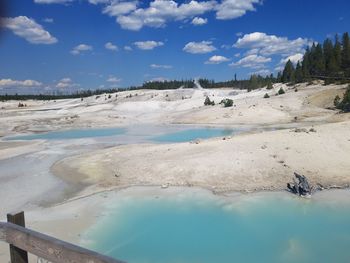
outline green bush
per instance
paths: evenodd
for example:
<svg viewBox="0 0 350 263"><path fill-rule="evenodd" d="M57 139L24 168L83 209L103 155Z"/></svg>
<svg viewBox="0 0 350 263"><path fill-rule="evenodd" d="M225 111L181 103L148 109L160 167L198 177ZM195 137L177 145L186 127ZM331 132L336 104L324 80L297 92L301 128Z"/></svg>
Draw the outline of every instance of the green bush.
<svg viewBox="0 0 350 263"><path fill-rule="evenodd" d="M278 92L279 95L285 94L285 92L283 88L281 87Z"/></svg>
<svg viewBox="0 0 350 263"><path fill-rule="evenodd" d="M267 90L269 90L273 89L273 86L271 82L269 82L267 86Z"/></svg>
<svg viewBox="0 0 350 263"><path fill-rule="evenodd" d="M232 107L233 105L233 100L231 99L224 99L219 103L222 104L225 106L223 107Z"/></svg>
<svg viewBox="0 0 350 263"><path fill-rule="evenodd" d="M340 100L339 96L336 97L334 101L334 103L336 107L344 112L350 112L350 85L349 85L344 95L342 100L340 102Z"/></svg>
<svg viewBox="0 0 350 263"><path fill-rule="evenodd" d="M341 98L337 95L336 96L334 99L334 105L337 109L339 106Z"/></svg>
<svg viewBox="0 0 350 263"><path fill-rule="evenodd" d="M215 104L215 102L210 100L210 99L207 95L206 98L204 102L205 107L206 106L210 106L210 105L214 106Z"/></svg>
<svg viewBox="0 0 350 263"><path fill-rule="evenodd" d="M270 96L266 93L263 98L270 98Z"/></svg>

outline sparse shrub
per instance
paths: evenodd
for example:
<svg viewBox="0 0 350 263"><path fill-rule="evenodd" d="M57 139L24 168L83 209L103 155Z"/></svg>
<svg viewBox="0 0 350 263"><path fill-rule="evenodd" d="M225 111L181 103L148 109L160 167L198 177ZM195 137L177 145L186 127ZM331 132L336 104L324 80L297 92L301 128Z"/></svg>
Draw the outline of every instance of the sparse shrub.
<svg viewBox="0 0 350 263"><path fill-rule="evenodd" d="M334 99L334 105L337 109L340 103L341 98L337 95L336 96Z"/></svg>
<svg viewBox="0 0 350 263"><path fill-rule="evenodd" d="M294 91L297 92L298 92L298 89L296 87Z"/></svg>
<svg viewBox="0 0 350 263"><path fill-rule="evenodd" d="M231 99L224 99L219 103L222 104L225 106L223 107L232 107L233 105L233 100Z"/></svg>
<svg viewBox="0 0 350 263"><path fill-rule="evenodd" d="M270 98L270 96L266 93L263 98Z"/></svg>
<svg viewBox="0 0 350 263"><path fill-rule="evenodd" d="M112 97L110 93L108 96L108 99L112 99L110 98Z"/></svg>
<svg viewBox="0 0 350 263"><path fill-rule="evenodd" d="M204 102L205 107L206 106L213 105L211 106L215 105L215 102L210 100L210 99L207 95Z"/></svg>
<svg viewBox="0 0 350 263"><path fill-rule="evenodd" d="M279 95L285 94L285 92L283 88L281 87L278 92Z"/></svg>
<svg viewBox="0 0 350 263"><path fill-rule="evenodd" d="M338 102L336 107L344 112L350 112L350 85L349 85L344 95L342 100L338 99L339 102ZM335 101L333 102L336 102L336 98Z"/></svg>
<svg viewBox="0 0 350 263"><path fill-rule="evenodd" d="M267 90L269 90L273 89L273 86L271 82L269 82L267 86Z"/></svg>

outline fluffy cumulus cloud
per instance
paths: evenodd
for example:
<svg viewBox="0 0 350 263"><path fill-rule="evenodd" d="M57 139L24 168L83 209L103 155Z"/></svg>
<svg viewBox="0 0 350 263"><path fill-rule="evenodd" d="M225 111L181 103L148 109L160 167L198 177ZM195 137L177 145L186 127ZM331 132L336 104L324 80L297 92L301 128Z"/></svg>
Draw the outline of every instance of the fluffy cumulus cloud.
<svg viewBox="0 0 350 263"><path fill-rule="evenodd" d="M293 55L292 55L285 58L281 59L280 64L284 65L284 64L288 62L289 59L293 64L297 64L300 60L301 62L303 58L303 54L302 53L298 53Z"/></svg>
<svg viewBox="0 0 350 263"><path fill-rule="evenodd" d="M12 30L14 34L25 39L29 42L33 44L53 44L57 42L57 39L54 37L39 24L32 19L25 16L20 16L12 18L4 18L3 20L5 28Z"/></svg>
<svg viewBox="0 0 350 263"><path fill-rule="evenodd" d="M163 46L164 44L163 42L151 41L136 41L138 42L134 42L134 44L138 49L145 50L152 50L157 47Z"/></svg>
<svg viewBox="0 0 350 263"><path fill-rule="evenodd" d="M229 61L230 59L226 57L218 55L213 55L215 56L210 57L208 61L205 62L205 64L219 64Z"/></svg>
<svg viewBox="0 0 350 263"><path fill-rule="evenodd" d="M138 2L136 1L112 1L109 5L104 8L103 11L104 14L108 14L110 16L119 16L127 14L137 9L137 6Z"/></svg>
<svg viewBox="0 0 350 263"><path fill-rule="evenodd" d="M219 19L223 20L234 19L242 16L246 14L247 11L255 11L255 4L257 4L261 2L260 0L222 0L222 2L221 3L217 5L216 10L217 10L216 14L216 18Z"/></svg>
<svg viewBox="0 0 350 263"><path fill-rule="evenodd" d="M266 63L271 62L271 58L266 58L268 57L261 56L254 54L253 55L249 55L245 57L244 57L238 61L230 64L232 66L237 67L241 67L257 69L264 68Z"/></svg>
<svg viewBox="0 0 350 263"><path fill-rule="evenodd" d="M73 82L71 78L65 78L61 79L56 85L56 88L62 89L66 89L78 87L81 85L78 84Z"/></svg>
<svg viewBox="0 0 350 263"><path fill-rule="evenodd" d="M79 45L78 45L71 50L71 54L76 55L78 55L82 53L82 52L86 52L91 51L93 50L92 46L85 44L81 44Z"/></svg>
<svg viewBox="0 0 350 263"><path fill-rule="evenodd" d="M39 87L43 85L41 82L34 80L29 80L31 79L26 80L22 80L4 79L0 79L0 88L10 88L15 87L13 88L24 87Z"/></svg>
<svg viewBox="0 0 350 263"><path fill-rule="evenodd" d="M151 64L150 67L154 69L170 69L173 67L170 65L165 65L155 64Z"/></svg>
<svg viewBox="0 0 350 263"><path fill-rule="evenodd" d="M132 51L133 50L131 46L124 46L124 50L127 51Z"/></svg>
<svg viewBox="0 0 350 263"><path fill-rule="evenodd" d="M275 35L269 35L265 33L259 32L255 32L253 33L247 34L237 40L237 41L233 46L237 48L242 48L249 49L251 53L260 54L264 56L268 56L278 54L284 56L289 56L298 53L303 53L306 46L310 44L310 40L303 38L298 38L294 40L290 40L285 37L279 37Z"/></svg>
<svg viewBox="0 0 350 263"><path fill-rule="evenodd" d="M112 43L111 42L107 42L105 45L105 48L112 51L118 51L118 47Z"/></svg>
<svg viewBox="0 0 350 263"><path fill-rule="evenodd" d="M213 0L201 1L192 0L184 3L177 3L180 1L168 0L156 0L150 1L149 5L143 8L139 7L140 1L111 0L110 3L103 8L103 13L116 17L116 20L122 28L136 31L145 26L152 27L164 27L168 22L175 21L183 21L191 19L193 25L202 25L208 22L207 20L198 16L203 15L209 12L216 12L216 19L234 19L244 15L248 11L254 11L256 6L253 6L261 1L259 0L227 0L217 1Z"/></svg>
<svg viewBox="0 0 350 263"><path fill-rule="evenodd" d="M110 76L106 81L110 83L115 84L121 82L121 80L123 79L119 78L113 76Z"/></svg>
<svg viewBox="0 0 350 263"><path fill-rule="evenodd" d="M253 72L251 72L250 75L255 75L266 76L271 74L271 71L268 69L263 69Z"/></svg>
<svg viewBox="0 0 350 263"><path fill-rule="evenodd" d="M124 29L137 31L145 26L152 27L164 27L168 22L175 21L192 21L192 24L197 25L202 25L208 22L206 19L197 17L207 13L212 12L216 14L216 18L221 20L234 19L243 16L249 11L255 11L257 4L262 3L262 0L206 0L202 1L196 0L184 1L184 2L172 0L152 0L145 4L138 0L85 0L94 5L103 4L102 13L116 18L117 23ZM44 4L49 4L58 3L63 4L72 2L78 0L34 0L35 3Z"/></svg>
<svg viewBox="0 0 350 263"><path fill-rule="evenodd" d="M202 54L209 53L216 50L217 49L213 46L211 41L203 41L199 42L191 42L187 43L183 49L183 51L194 54Z"/></svg>
<svg viewBox="0 0 350 263"><path fill-rule="evenodd" d="M191 23L196 26L199 26L207 24L208 20L206 18L197 17L193 18L193 19Z"/></svg>

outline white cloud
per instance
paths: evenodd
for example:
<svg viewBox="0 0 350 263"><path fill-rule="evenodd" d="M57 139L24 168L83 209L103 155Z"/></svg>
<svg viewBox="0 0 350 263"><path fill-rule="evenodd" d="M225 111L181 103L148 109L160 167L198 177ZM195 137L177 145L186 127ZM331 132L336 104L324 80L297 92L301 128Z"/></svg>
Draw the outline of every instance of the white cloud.
<svg viewBox="0 0 350 263"><path fill-rule="evenodd" d="M155 0L150 2L149 7L145 8L140 8L133 10L129 13L124 10L126 13L123 15L119 15L118 12L114 14L111 12L108 13L111 15L117 16L117 21L123 29L134 30L136 31L140 29L145 26L158 28L165 26L167 22L172 21L179 21L191 18L195 16L201 15L209 11L214 10L217 3L213 0L200 2L195 0L191 0L190 2L186 3L179 4L172 0Z"/></svg>
<svg viewBox="0 0 350 263"><path fill-rule="evenodd" d="M105 45L105 48L112 51L117 51L118 49L118 47L112 43L111 42L107 42Z"/></svg>
<svg viewBox="0 0 350 263"><path fill-rule="evenodd" d="M25 39L29 42L35 44L53 44L57 42L57 39L54 37L39 24L32 19L25 16L19 16L12 18L4 18L4 24L5 28L12 30L14 34L21 37Z"/></svg>
<svg viewBox="0 0 350 263"><path fill-rule="evenodd" d="M290 40L285 37L280 37L273 35L268 35L265 33L257 32L247 34L240 38L238 40L233 46L237 48L241 48L250 49L250 54L254 53L259 54L266 56L277 54L285 56L289 56L293 54L299 53L303 53L306 46L310 44L310 40L301 38L298 38L294 40Z"/></svg>
<svg viewBox="0 0 350 263"><path fill-rule="evenodd" d="M264 67L266 63L271 62L271 58L269 58L261 56L254 54L255 55L250 55L243 58L236 62L230 64L230 66L241 67L258 69Z"/></svg>
<svg viewBox="0 0 350 263"><path fill-rule="evenodd" d="M61 79L56 85L56 88L64 89L76 87L80 86L79 84L75 83L70 79L72 78L65 78Z"/></svg>
<svg viewBox="0 0 350 263"><path fill-rule="evenodd" d="M271 74L271 71L267 69L263 69L253 72L251 72L250 75L255 75L266 76Z"/></svg>
<svg viewBox="0 0 350 263"><path fill-rule="evenodd" d="M106 81L114 84L118 83L123 79L115 77L114 76L110 76Z"/></svg>
<svg viewBox="0 0 350 263"><path fill-rule="evenodd" d="M133 11L137 8L137 1L124 1L126 2L118 1L112 1L109 5L104 8L103 11L104 14L108 14L110 16L118 16L122 15L127 14Z"/></svg>
<svg viewBox="0 0 350 263"><path fill-rule="evenodd" d="M170 65L163 65L155 64L151 64L150 67L156 69L169 69L174 68Z"/></svg>
<svg viewBox="0 0 350 263"><path fill-rule="evenodd" d="M208 20L206 18L197 17L193 18L193 19L191 23L196 26L204 25L207 24Z"/></svg>
<svg viewBox="0 0 350 263"><path fill-rule="evenodd" d="M223 20L234 19L242 16L246 14L247 11L254 11L256 10L253 4L257 4L261 2L260 0L222 0L222 2L221 3L217 5L216 10L217 10L216 14L216 18L219 19Z"/></svg>
<svg viewBox="0 0 350 263"><path fill-rule="evenodd" d="M128 51L132 51L133 50L132 47L128 46L124 46L124 50Z"/></svg>
<svg viewBox="0 0 350 263"><path fill-rule="evenodd" d="M213 46L211 41L204 41L200 42L191 42L187 43L183 49L183 51L194 54L202 54L209 53L216 50L217 49Z"/></svg>
<svg viewBox="0 0 350 263"><path fill-rule="evenodd" d="M288 57L281 59L280 64L283 65L287 63L288 61L288 59L289 61L290 59L293 64L297 64L300 60L301 62L303 58L303 54L301 53L299 53L292 55Z"/></svg>
<svg viewBox="0 0 350 263"><path fill-rule="evenodd" d="M164 77L156 77L148 81L151 82L165 82L169 80L170 79L168 79Z"/></svg>
<svg viewBox="0 0 350 263"><path fill-rule="evenodd" d="M34 0L34 3L43 4L62 4L72 2L75 0Z"/></svg>
<svg viewBox="0 0 350 263"><path fill-rule="evenodd" d="M43 85L41 82L34 80L29 80L31 79L21 81L23 80L4 79L0 79L0 88L20 87L39 87Z"/></svg>
<svg viewBox="0 0 350 263"><path fill-rule="evenodd" d="M52 18L45 18L44 17L43 22L48 23L54 23L54 19Z"/></svg>
<svg viewBox="0 0 350 263"><path fill-rule="evenodd" d="M88 0L88 2L95 5L100 4L105 4L110 2L110 0Z"/></svg>
<svg viewBox="0 0 350 263"><path fill-rule="evenodd" d="M75 55L79 55L82 52L92 51L93 50L92 46L84 44L81 44L75 47L71 50L71 54Z"/></svg>
<svg viewBox="0 0 350 263"><path fill-rule="evenodd" d="M142 50L152 50L157 47L163 46L164 44L163 42L149 41L137 41L139 42L134 42L134 45L138 48Z"/></svg>
<svg viewBox="0 0 350 263"><path fill-rule="evenodd" d="M205 62L205 64L218 64L229 61L230 59L227 58L223 56L217 55L213 55L215 56L210 57L208 61Z"/></svg>
<svg viewBox="0 0 350 263"><path fill-rule="evenodd" d="M191 0L177 3L181 1L171 0L153 0L149 1L129 0L86 0L90 3L95 5L100 4L105 4L101 12L110 16L116 17L116 22L124 29L137 31L144 27L144 26L157 28L166 26L167 23L173 21L188 21L192 20L193 24L198 25L204 25L207 21L203 18L196 19L194 18L210 12L216 12L216 19L235 19L246 14L247 11L255 11L255 5L264 1L262 0ZM48 4L53 3L60 3L62 4L72 2L75 0L33 0L37 3L44 3Z"/></svg>

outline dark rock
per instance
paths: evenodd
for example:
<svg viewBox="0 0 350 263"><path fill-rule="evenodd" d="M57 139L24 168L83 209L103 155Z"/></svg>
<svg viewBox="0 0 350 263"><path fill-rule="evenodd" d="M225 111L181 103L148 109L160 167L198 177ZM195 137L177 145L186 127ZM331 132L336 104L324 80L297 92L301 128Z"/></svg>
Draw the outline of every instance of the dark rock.
<svg viewBox="0 0 350 263"><path fill-rule="evenodd" d="M297 173L294 173L295 177L294 179L293 177L293 183L287 183L287 187L291 192L300 196L304 196L311 195L311 188L308 181L306 177ZM297 181L298 179L298 183Z"/></svg>

